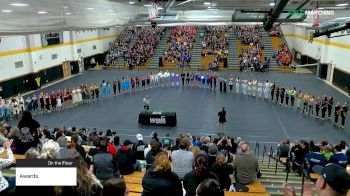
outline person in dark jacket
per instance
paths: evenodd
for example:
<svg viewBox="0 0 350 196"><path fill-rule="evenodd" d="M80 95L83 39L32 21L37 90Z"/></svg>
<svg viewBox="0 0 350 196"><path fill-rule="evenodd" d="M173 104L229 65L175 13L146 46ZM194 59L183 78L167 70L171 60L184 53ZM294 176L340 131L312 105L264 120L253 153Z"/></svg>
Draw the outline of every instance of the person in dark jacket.
<svg viewBox="0 0 350 196"><path fill-rule="evenodd" d="M327 160L324 156L324 155L320 153L320 147L318 146L314 146L313 148L313 152L310 152L305 155L305 158L307 162L307 166L309 170L309 172L312 172L312 168L316 165L318 165L324 167L326 165L327 161Z"/></svg>
<svg viewBox="0 0 350 196"><path fill-rule="evenodd" d="M208 159L207 155L202 154L198 154L195 158L194 166L194 170L186 174L184 178L183 183L184 188L186 191L186 196L195 196L196 194L196 189L201 182L206 179L214 179L218 181L219 181L218 177L214 173L210 172L209 168L208 167Z"/></svg>
<svg viewBox="0 0 350 196"><path fill-rule="evenodd" d="M132 150L133 143L129 140L125 140L123 146L119 149L118 154L119 152L117 161L120 173L124 175L126 175L130 174L134 172L136 168L135 169L136 161L136 154L134 150Z"/></svg>
<svg viewBox="0 0 350 196"><path fill-rule="evenodd" d="M224 196L225 194L223 190L221 188L219 182L213 179L207 179L203 181L202 181L196 190L196 196L214 196L212 195L219 196Z"/></svg>
<svg viewBox="0 0 350 196"><path fill-rule="evenodd" d="M23 154L31 147L37 147L37 146L39 143L38 129L40 126L40 125L37 121L33 119L31 113L28 111L24 111L22 115L22 117L18 124L18 128L19 128L22 135L20 138L21 142L19 146L19 151L21 152L15 152L19 154ZM28 135L23 134L26 129L29 129L30 135L33 137L31 137ZM27 138L26 140L22 138Z"/></svg>
<svg viewBox="0 0 350 196"><path fill-rule="evenodd" d="M155 158L156 154L160 152L161 150L161 144L157 141L154 139L152 139L150 143L151 147L151 150L147 153L146 157L147 167L146 167L147 169L151 167L153 165Z"/></svg>
<svg viewBox="0 0 350 196"><path fill-rule="evenodd" d="M211 169L211 171L217 175L218 176L221 187L222 190L226 189L228 191L230 187L231 183L231 179L229 175L232 174L233 174L233 169L232 165L227 163L225 154L221 154L217 155L216 161L213 165Z"/></svg>
<svg viewBox="0 0 350 196"><path fill-rule="evenodd" d="M147 143L143 141L143 136L141 134L137 134L136 137L138 141L134 144L132 148L136 153L136 158L139 160L145 160L144 151L146 147L147 149Z"/></svg>
<svg viewBox="0 0 350 196"><path fill-rule="evenodd" d="M97 154L93 156L93 162L95 174L96 176L101 182L102 183L117 174L117 170L118 168L116 160L114 159L112 154L108 152L107 151L107 143L105 140L101 140L100 143L100 148Z"/></svg>
<svg viewBox="0 0 350 196"><path fill-rule="evenodd" d="M152 167L147 170L142 180L142 184L143 188L142 196L154 196L158 195L167 196L179 196L183 195L181 182L178 176L173 172L171 172L171 163L168 158L168 154L161 152L156 155L154 163Z"/></svg>
<svg viewBox="0 0 350 196"><path fill-rule="evenodd" d="M335 148L335 152L330 158L328 162L329 163L334 163L339 165L345 168L347 167L347 163L348 159L346 155L342 153L342 149L341 145L336 145Z"/></svg>

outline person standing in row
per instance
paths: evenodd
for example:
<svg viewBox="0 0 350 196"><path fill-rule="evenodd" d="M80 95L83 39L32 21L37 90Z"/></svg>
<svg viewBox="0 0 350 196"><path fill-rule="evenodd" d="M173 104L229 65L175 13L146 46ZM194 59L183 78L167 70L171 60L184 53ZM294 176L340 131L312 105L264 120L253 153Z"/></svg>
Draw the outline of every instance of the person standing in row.
<svg viewBox="0 0 350 196"><path fill-rule="evenodd" d="M252 96L255 97L256 97L257 85L257 80L254 79L252 83Z"/></svg>
<svg viewBox="0 0 350 196"><path fill-rule="evenodd" d="M302 93L300 89L296 95L297 101L296 100L297 109L295 110L300 111L301 110L300 106L302 97Z"/></svg>
<svg viewBox="0 0 350 196"><path fill-rule="evenodd" d="M309 115L312 116L314 115L314 96L311 96L310 94L309 103L308 108L309 106L308 111Z"/></svg>
<svg viewBox="0 0 350 196"><path fill-rule="evenodd" d="M314 116L318 118L319 116L319 111L321 107L321 100L319 96L316 101L316 108L315 106L316 110L316 116Z"/></svg>
<svg viewBox="0 0 350 196"><path fill-rule="evenodd" d="M251 91L252 83L250 79L248 82L247 91L247 95L250 96L251 96Z"/></svg>
<svg viewBox="0 0 350 196"><path fill-rule="evenodd" d="M280 90L280 104L283 105L285 93L285 88L282 87Z"/></svg>
<svg viewBox="0 0 350 196"><path fill-rule="evenodd" d="M241 82L238 76L236 79L236 93L238 94L240 90L240 82Z"/></svg>
<svg viewBox="0 0 350 196"><path fill-rule="evenodd" d="M258 84L258 88L257 89L259 98L262 98L263 94L262 96L262 91L263 85L262 81L259 81Z"/></svg>
<svg viewBox="0 0 350 196"><path fill-rule="evenodd" d="M290 96L291 102L291 106L294 107L294 102L296 93L296 89L294 86L293 89L290 90Z"/></svg>
<svg viewBox="0 0 350 196"><path fill-rule="evenodd" d="M349 109L348 103L346 102L344 102L343 106L341 108L341 112L340 114L342 122L341 123L341 128L343 128L344 130L345 121L348 109Z"/></svg>
<svg viewBox="0 0 350 196"><path fill-rule="evenodd" d="M242 82L241 87L242 85L242 94L246 95L247 93L247 81L245 80L241 80Z"/></svg>
<svg viewBox="0 0 350 196"><path fill-rule="evenodd" d="M279 102L279 97L280 89L277 85L276 91L275 95L276 93L276 104L280 103Z"/></svg>
<svg viewBox="0 0 350 196"><path fill-rule="evenodd" d="M264 85L264 93L265 99L268 99L270 89L270 85L268 80L267 80Z"/></svg>
<svg viewBox="0 0 350 196"><path fill-rule="evenodd" d="M232 93L233 86L234 80L234 78L232 74L229 79L229 85L230 93Z"/></svg>
<svg viewBox="0 0 350 196"><path fill-rule="evenodd" d="M334 102L334 101L332 96L329 96L327 104L328 115L328 119L332 118L331 117L331 114Z"/></svg>
<svg viewBox="0 0 350 196"><path fill-rule="evenodd" d="M309 100L309 96L307 92L304 94L303 101L304 101L303 105L303 109L302 113L304 113L308 114L308 108Z"/></svg>
<svg viewBox="0 0 350 196"><path fill-rule="evenodd" d="M322 118L320 119L324 120L325 118L327 107L327 98L325 95L323 99L321 102L321 106L322 116L321 115Z"/></svg>
<svg viewBox="0 0 350 196"><path fill-rule="evenodd" d="M275 83L273 83L270 88L271 101L273 101L274 97L275 89Z"/></svg>
<svg viewBox="0 0 350 196"><path fill-rule="evenodd" d="M337 102L335 106L334 115L334 124L336 127L338 123L338 119L341 112L341 107L339 102Z"/></svg>
<svg viewBox="0 0 350 196"><path fill-rule="evenodd" d="M289 88L287 88L285 92L285 99L286 103L285 101L285 107L288 107L289 102L290 92Z"/></svg>

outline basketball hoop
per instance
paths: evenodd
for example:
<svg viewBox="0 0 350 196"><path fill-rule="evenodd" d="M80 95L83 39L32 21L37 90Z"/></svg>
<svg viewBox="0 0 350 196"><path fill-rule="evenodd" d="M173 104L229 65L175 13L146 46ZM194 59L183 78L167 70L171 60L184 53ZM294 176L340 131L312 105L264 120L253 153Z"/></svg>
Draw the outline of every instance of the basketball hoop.
<svg viewBox="0 0 350 196"><path fill-rule="evenodd" d="M147 7L149 15L149 18L153 21L155 21L158 15L158 8L159 8L158 4L154 2L150 2L150 6Z"/></svg>

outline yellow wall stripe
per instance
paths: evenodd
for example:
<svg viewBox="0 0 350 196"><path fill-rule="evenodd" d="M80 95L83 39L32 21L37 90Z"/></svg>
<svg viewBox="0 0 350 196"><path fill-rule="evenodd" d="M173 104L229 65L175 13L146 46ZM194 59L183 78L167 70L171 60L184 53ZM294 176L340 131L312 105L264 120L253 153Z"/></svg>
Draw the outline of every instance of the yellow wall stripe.
<svg viewBox="0 0 350 196"><path fill-rule="evenodd" d="M337 47L346 49L350 49L350 45L342 43L335 42L331 42L323 40L318 39L314 39L313 42L316 42L324 45L328 45ZM305 40L309 40L309 37L295 34L284 34L285 37L293 37Z"/></svg>
<svg viewBox="0 0 350 196"><path fill-rule="evenodd" d="M65 46L73 45L81 43L95 41L107 39L113 38L117 38L119 36L117 35L109 35L111 36L107 36L92 38L80 40L73 42L67 42L60 44L53 45L44 47L38 47L23 49L15 50L0 52L0 57L3 56L15 55L17 54L28 53L36 51L48 49L60 47Z"/></svg>

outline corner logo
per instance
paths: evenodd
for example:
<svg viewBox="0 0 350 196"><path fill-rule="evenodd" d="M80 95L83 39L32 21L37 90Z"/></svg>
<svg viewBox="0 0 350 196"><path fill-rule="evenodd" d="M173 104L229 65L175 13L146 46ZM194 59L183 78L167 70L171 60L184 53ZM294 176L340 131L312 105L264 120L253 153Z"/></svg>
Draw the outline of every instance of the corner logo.
<svg viewBox="0 0 350 196"><path fill-rule="evenodd" d="M323 15L327 15L331 16L336 14L335 13L334 10L289 10L288 13L290 15L303 15L312 16L319 15L319 16Z"/></svg>

